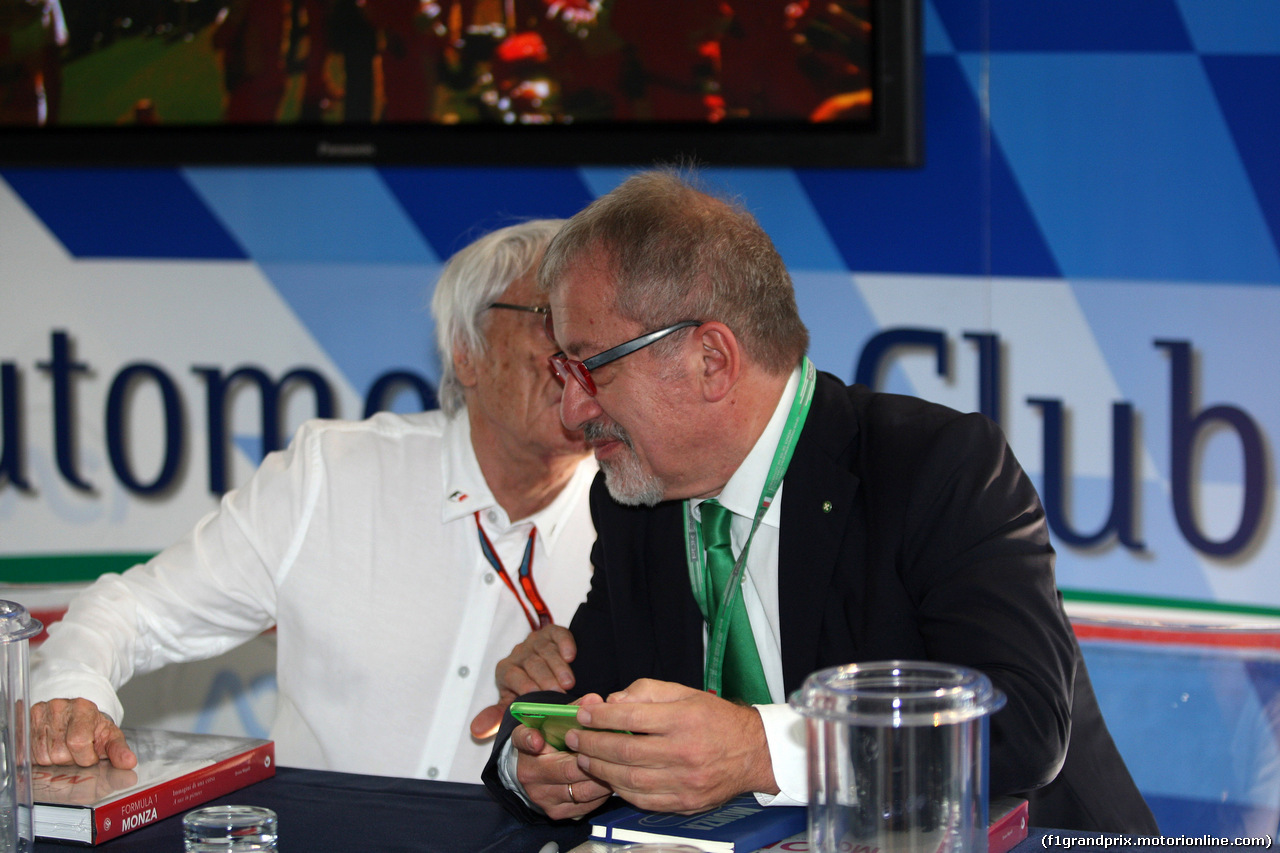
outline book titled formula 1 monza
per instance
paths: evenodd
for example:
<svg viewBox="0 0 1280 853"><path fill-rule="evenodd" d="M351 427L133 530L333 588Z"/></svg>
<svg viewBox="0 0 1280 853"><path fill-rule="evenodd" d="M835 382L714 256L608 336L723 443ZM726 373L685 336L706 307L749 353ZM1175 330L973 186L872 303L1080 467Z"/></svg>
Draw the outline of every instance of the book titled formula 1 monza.
<svg viewBox="0 0 1280 853"><path fill-rule="evenodd" d="M32 765L34 831L37 838L93 846L275 775L274 741L264 739L128 728L123 731L139 762L133 770L118 769L105 760L93 767Z"/></svg>

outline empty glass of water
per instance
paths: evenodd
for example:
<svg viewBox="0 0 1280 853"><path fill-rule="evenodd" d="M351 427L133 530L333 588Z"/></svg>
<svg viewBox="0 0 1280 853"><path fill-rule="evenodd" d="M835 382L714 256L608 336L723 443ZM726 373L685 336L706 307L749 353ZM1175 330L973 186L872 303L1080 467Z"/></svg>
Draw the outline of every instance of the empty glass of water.
<svg viewBox="0 0 1280 853"><path fill-rule="evenodd" d="M264 853L277 850L277 816L273 810L255 806L226 805L205 807L188 813L183 817L183 832L186 853Z"/></svg>

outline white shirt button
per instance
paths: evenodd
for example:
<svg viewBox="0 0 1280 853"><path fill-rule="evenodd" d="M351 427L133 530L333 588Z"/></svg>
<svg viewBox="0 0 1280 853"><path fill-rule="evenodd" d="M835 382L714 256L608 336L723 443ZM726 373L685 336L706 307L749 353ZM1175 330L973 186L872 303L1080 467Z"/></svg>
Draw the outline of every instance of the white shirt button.
<svg viewBox="0 0 1280 853"><path fill-rule="evenodd" d="M438 768L433 766L427 770L427 774L428 778L434 779L438 777L439 773Z"/></svg>
<svg viewBox="0 0 1280 853"><path fill-rule="evenodd" d="M458 675L463 678L469 677L470 672L469 667L465 666L461 666L458 670Z"/></svg>
<svg viewBox="0 0 1280 853"><path fill-rule="evenodd" d="M484 575L484 582L487 584L493 584L495 581L495 573L489 572Z"/></svg>
<svg viewBox="0 0 1280 853"><path fill-rule="evenodd" d="M496 511L492 510L488 510L487 516L488 520L492 523L497 523L498 517Z"/></svg>

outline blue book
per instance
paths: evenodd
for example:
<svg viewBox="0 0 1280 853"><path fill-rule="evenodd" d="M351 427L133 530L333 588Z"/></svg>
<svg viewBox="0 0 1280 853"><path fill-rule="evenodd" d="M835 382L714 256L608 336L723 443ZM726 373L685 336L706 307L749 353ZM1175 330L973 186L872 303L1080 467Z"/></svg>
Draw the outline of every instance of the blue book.
<svg viewBox="0 0 1280 853"><path fill-rule="evenodd" d="M748 853L805 831L807 818L805 807L760 806L752 795L743 795L715 809L692 815L651 812L623 806L602 814L592 820L592 838L615 843L642 842L688 843L710 853Z"/></svg>

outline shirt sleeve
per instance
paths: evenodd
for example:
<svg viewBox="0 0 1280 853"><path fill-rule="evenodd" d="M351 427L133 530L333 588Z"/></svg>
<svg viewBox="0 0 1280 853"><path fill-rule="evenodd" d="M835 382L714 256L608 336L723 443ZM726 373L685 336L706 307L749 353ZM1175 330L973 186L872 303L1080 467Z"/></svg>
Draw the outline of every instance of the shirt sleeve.
<svg viewBox="0 0 1280 853"><path fill-rule="evenodd" d="M205 659L223 653L275 624L276 584L287 570L296 540L303 534L321 477L318 445L305 426L288 450L270 454L244 488L226 494L217 510L204 517L188 535L147 562L120 574L103 575L73 600L64 618L49 627L48 639L32 653L31 702L60 698L87 698L119 723L124 711L115 692L135 675L149 672L171 663Z"/></svg>

